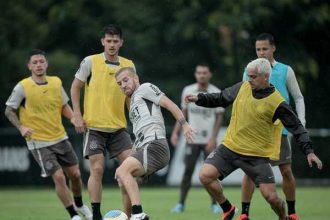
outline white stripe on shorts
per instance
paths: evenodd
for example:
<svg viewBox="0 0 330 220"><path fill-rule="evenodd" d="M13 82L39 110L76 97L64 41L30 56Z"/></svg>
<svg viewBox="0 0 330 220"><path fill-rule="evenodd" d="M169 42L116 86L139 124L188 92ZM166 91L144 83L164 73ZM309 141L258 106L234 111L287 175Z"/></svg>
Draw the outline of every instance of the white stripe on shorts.
<svg viewBox="0 0 330 220"><path fill-rule="evenodd" d="M47 172L46 174L45 168L43 163L41 154L39 149L36 149L36 151L38 155L38 159L40 163L41 171L41 176L43 177L47 177Z"/></svg>
<svg viewBox="0 0 330 220"><path fill-rule="evenodd" d="M143 150L143 166L146 174L147 172L148 165L148 161L147 154L148 156L147 152L147 149L149 145L149 143Z"/></svg>
<svg viewBox="0 0 330 220"><path fill-rule="evenodd" d="M89 133L90 131L88 128L87 130L84 137L83 150L83 156L85 156L86 155L87 145L89 137Z"/></svg>

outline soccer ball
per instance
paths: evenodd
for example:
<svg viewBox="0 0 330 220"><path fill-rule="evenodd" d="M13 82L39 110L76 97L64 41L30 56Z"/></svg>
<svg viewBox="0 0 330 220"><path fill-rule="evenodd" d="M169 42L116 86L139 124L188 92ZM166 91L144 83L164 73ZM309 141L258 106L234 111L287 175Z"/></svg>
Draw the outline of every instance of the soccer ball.
<svg viewBox="0 0 330 220"><path fill-rule="evenodd" d="M128 220L128 219L127 215L123 212L119 210L112 210L108 212L108 214L107 212L103 218L103 220Z"/></svg>

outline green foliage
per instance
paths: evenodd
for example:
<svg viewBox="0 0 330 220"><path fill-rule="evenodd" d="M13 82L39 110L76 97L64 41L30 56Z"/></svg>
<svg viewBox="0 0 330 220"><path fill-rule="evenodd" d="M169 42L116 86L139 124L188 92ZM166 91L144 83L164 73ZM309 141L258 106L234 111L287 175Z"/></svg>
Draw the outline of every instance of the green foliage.
<svg viewBox="0 0 330 220"><path fill-rule="evenodd" d="M328 1L294 0L263 1L255 0L243 1L219 0L166 0L154 1L150 0L134 1L79 0L57 1L52 0L38 1L34 0L30 1L11 0L0 2L1 13L0 18L0 67L1 75L0 102L4 103L14 85L23 77L29 75L25 66L26 52L33 48L40 48L46 50L51 58L50 71L58 74L65 79L65 88L68 89L81 59L87 55L101 52L100 33L103 26L110 23L118 24L123 27L125 43L120 54L134 60L142 80L154 82L178 103L183 86L194 81L193 70L197 63L206 61L211 64L214 74L213 83L223 88L241 80L243 70L247 62L255 58L254 40L257 35L263 32L270 32L275 36L277 49L276 58L292 66L296 74L308 104L306 105L308 125L316 127L330 126L329 121L320 117L330 111L330 101L327 97L330 82L326 77L329 73L329 61L324 57L329 57L330 13ZM324 108L317 108L321 99L324 104ZM0 126L5 122L0 117ZM310 114L316 111L321 114Z"/></svg>

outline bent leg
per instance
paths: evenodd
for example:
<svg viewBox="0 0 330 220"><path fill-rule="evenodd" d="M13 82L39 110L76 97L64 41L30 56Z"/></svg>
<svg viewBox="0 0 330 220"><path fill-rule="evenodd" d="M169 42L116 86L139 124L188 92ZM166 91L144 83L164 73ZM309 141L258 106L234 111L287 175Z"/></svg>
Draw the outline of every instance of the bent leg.
<svg viewBox="0 0 330 220"><path fill-rule="evenodd" d="M104 155L102 154L97 154L89 156L90 171L90 175L88 181L88 191L90 199L92 203L100 203L102 198L102 181L104 169Z"/></svg>
<svg viewBox="0 0 330 220"><path fill-rule="evenodd" d="M265 199L270 205L271 207L278 216L280 220L284 220L286 219L285 204L283 200L279 198L276 192L276 187L275 183L260 183L259 187L262 194Z"/></svg>
<svg viewBox="0 0 330 220"><path fill-rule="evenodd" d="M72 192L75 197L80 196L81 196L82 192L82 184L81 175L79 167L79 165L75 165L73 166L67 167L63 167L64 170L66 174L67 174L70 181L70 184Z"/></svg>
<svg viewBox="0 0 330 220"><path fill-rule="evenodd" d="M64 206L67 207L73 204L72 197L71 199L70 191L66 183L66 179L62 169L58 169L51 176L55 185L55 191L58 197L61 201Z"/></svg>

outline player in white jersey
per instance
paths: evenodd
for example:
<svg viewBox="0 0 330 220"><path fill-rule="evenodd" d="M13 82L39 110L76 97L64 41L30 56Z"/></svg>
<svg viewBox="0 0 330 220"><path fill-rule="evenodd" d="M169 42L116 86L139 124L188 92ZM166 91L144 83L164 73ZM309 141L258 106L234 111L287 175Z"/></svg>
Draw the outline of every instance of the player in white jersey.
<svg viewBox="0 0 330 220"><path fill-rule="evenodd" d="M128 196L131 202L132 210L131 220L148 220L149 218L143 211L140 198L138 185L135 178L141 177L145 178L164 167L168 164L170 157L169 148L166 139L164 120L161 111L161 106L170 111L175 118L181 125L188 143L192 143L193 133L192 129L186 120L178 106L169 99L154 84L146 83L140 85L138 77L133 67L126 67L119 70L116 74L116 80L121 89L130 100L129 112L129 116L133 126L133 131L136 138L133 149L132 155L125 160L116 171L116 178L121 188Z"/></svg>
<svg viewBox="0 0 330 220"><path fill-rule="evenodd" d="M184 98L189 94L197 94L202 92L207 93L219 93L221 90L209 83L212 75L210 68L207 64L198 64L195 69L195 73L196 83L187 86L183 89L181 103L181 108L184 115L188 120L189 124L193 127L196 132L194 140L194 144L187 144L185 147L185 160L184 158L185 168L180 188L180 198L178 203L172 210L172 212L183 212L185 207L185 201L189 190L191 186L191 180L197 160L203 151L204 160L210 152L212 152L216 145L216 141L217 135L221 126L224 110L223 108L207 108L198 106L194 103L185 103ZM177 122L174 127L171 137L171 142L173 146L177 146L178 142L178 134L181 128L180 124ZM212 212L217 213L221 211L220 207L213 198L212 201L211 208Z"/></svg>

